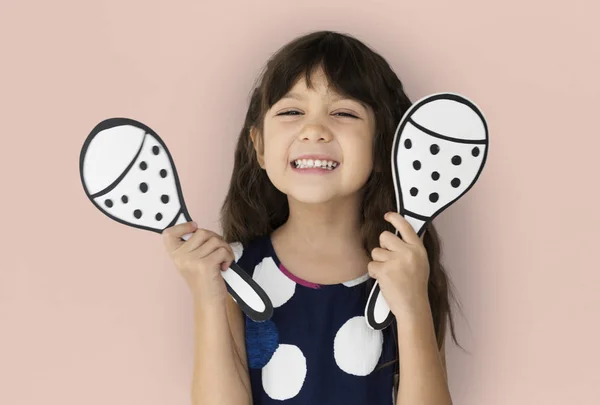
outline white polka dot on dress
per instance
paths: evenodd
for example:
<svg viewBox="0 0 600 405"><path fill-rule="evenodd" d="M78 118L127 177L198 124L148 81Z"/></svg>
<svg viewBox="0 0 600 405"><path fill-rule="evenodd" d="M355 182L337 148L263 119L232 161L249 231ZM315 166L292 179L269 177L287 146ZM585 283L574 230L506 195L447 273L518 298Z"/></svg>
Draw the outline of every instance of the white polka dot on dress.
<svg viewBox="0 0 600 405"><path fill-rule="evenodd" d="M272 257L266 257L254 268L253 278L264 290L271 300L274 308L280 307L288 301L294 294L296 286L296 283L284 274L277 266Z"/></svg>
<svg viewBox="0 0 600 405"><path fill-rule="evenodd" d="M286 400L295 397L300 391L304 383L306 377L307 371L306 359L301 350L296 345L280 344L270 360L262 370L262 382L264 390L272 399L279 400Z"/></svg>
<svg viewBox="0 0 600 405"><path fill-rule="evenodd" d="M243 244L240 242L233 242L229 244L233 251L234 255L234 260L237 262L239 260L243 253L244 247L243 249Z"/></svg>
<svg viewBox="0 0 600 405"><path fill-rule="evenodd" d="M370 329L365 320L365 316L357 316L347 320L338 331L334 339L334 356L336 363L341 370L349 374L360 376L365 376L371 373L376 366L382 353L383 339L383 331Z"/></svg>
<svg viewBox="0 0 600 405"><path fill-rule="evenodd" d="M347 287L353 287L369 279L370 277L369 273L367 273L353 280L348 281L343 283L342 284Z"/></svg>

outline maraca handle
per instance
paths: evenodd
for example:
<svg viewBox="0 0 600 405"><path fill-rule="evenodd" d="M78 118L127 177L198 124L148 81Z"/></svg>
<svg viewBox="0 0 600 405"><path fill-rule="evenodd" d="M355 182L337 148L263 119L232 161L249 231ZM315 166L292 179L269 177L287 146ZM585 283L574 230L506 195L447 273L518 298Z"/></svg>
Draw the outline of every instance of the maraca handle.
<svg viewBox="0 0 600 405"><path fill-rule="evenodd" d="M393 322L393 315L388 304L380 291L378 281L376 281L369 296L365 310L365 317L367 325L371 328L377 330L383 330ZM425 228L426 221L421 218L417 218L411 215L404 214L404 217L419 236L423 235Z"/></svg>
<svg viewBox="0 0 600 405"><path fill-rule="evenodd" d="M252 320L258 322L268 320L273 315L273 306L271 301L266 293L236 262L232 262L229 268L221 273L224 279L228 291L243 312Z"/></svg>
<svg viewBox="0 0 600 405"><path fill-rule="evenodd" d="M384 329L392 323L393 319L393 315L385 299L381 293L378 281L376 281L369 296L365 310L365 317L367 325L372 329L376 330L380 330Z"/></svg>
<svg viewBox="0 0 600 405"><path fill-rule="evenodd" d="M271 300L263 289L236 263L233 261L229 268L221 272L225 282L228 291L243 312L252 320L258 322L267 320L273 315L273 306ZM183 236L182 239L187 240L194 234L190 233Z"/></svg>

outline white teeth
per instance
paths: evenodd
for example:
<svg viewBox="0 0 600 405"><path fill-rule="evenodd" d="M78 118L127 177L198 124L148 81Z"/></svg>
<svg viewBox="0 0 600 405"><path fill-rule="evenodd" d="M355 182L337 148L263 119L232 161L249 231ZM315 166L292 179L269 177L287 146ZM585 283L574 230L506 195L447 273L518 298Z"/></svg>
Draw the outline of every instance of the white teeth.
<svg viewBox="0 0 600 405"><path fill-rule="evenodd" d="M337 166L337 162L324 160L303 159L299 159L294 161L295 167L300 169L307 168L324 168L329 170L333 170Z"/></svg>

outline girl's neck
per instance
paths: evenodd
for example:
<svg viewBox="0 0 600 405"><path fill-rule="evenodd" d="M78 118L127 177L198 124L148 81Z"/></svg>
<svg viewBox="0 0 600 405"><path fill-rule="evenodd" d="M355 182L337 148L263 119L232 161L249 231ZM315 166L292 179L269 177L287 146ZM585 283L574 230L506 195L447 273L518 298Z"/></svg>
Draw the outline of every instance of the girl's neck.
<svg viewBox="0 0 600 405"><path fill-rule="evenodd" d="M369 257L364 250L360 233L359 198L350 199L324 204L304 204L289 198L290 214L288 221L271 234L271 241L278 257L289 273L308 282L321 285L341 283L356 279L366 274Z"/></svg>
<svg viewBox="0 0 600 405"><path fill-rule="evenodd" d="M349 250L362 249L362 240L360 232L360 221L359 212L360 200L358 195L353 198L349 198L320 204L306 204L288 197L289 209L289 217L286 223L274 232L279 239L293 244L302 251L315 253L337 251L347 252Z"/></svg>

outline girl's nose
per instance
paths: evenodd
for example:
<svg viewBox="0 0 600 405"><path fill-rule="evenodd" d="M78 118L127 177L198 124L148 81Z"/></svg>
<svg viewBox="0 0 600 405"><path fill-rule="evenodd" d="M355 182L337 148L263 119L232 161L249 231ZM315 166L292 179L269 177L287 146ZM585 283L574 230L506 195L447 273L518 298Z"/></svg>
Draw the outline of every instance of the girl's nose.
<svg viewBox="0 0 600 405"><path fill-rule="evenodd" d="M300 139L303 141L312 141L323 142L321 141L329 142L333 137L332 133L328 129L321 125L307 125L303 130L300 135Z"/></svg>

